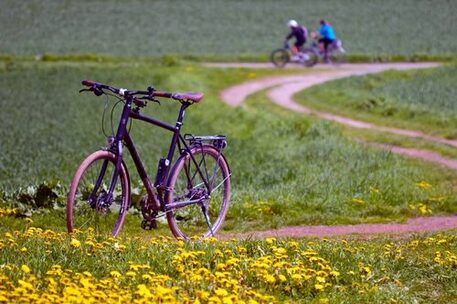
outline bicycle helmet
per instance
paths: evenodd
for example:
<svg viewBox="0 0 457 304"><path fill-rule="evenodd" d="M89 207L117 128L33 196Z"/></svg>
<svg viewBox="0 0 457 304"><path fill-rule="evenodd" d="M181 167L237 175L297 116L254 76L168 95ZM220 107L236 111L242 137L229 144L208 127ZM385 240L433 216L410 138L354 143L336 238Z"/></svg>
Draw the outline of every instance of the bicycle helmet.
<svg viewBox="0 0 457 304"><path fill-rule="evenodd" d="M288 26L291 27L298 27L298 25L297 21L296 21L292 19L288 21Z"/></svg>

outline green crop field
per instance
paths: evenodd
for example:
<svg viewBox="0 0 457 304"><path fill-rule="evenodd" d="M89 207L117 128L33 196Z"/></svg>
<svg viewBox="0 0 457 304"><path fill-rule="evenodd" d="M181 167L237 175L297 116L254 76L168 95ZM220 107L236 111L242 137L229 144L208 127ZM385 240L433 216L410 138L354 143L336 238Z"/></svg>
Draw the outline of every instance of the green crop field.
<svg viewBox="0 0 457 304"><path fill-rule="evenodd" d="M457 91L457 67L453 64L435 69L399 72L393 71L362 77L352 77L331 82L319 87L314 87L297 95L297 99L310 106L317 109L338 113L383 125L391 125L397 127L416 129L450 138L457 138L457 105L456 101Z"/></svg>
<svg viewBox="0 0 457 304"><path fill-rule="evenodd" d="M87 78L130 88L143 88L152 83L158 88L182 91L195 89L207 93L207 99L201 104L191 107L186 116L184 132L199 134L225 134L230 138L227 153L233 172L233 201L225 228L242 230L300 224L349 223L396 220L422 213L416 206L423 205L435 213L456 211L455 189L451 186L456 180L457 174L440 168L429 169L434 165L406 159L388 153L361 146L342 136L335 126L273 108L268 112L263 98L254 96L248 111L241 108L231 108L221 103L217 93L226 85L248 79L255 73L256 77L269 74L269 70L250 71L242 69L226 70L202 68L195 65L182 65L167 67L151 64L142 66L125 66L121 64L108 64L29 63L6 66L0 74L0 98L2 108L10 110L0 112L2 127L1 185L6 191L6 196L20 198L25 204L36 205L41 193L26 188L32 184L36 188L43 183L63 195L78 164L88 154L106 144L100 123L107 98L78 93L80 80ZM163 157L168 147L167 133L135 122L130 133L137 142L152 178L159 158ZM176 118L178 106L165 100L161 106L151 104L145 112L171 122ZM139 178L131 165L132 179L137 187ZM429 188L420 187L422 181L431 184ZM237 216L246 220L238 224ZM104 128L110 131L109 120ZM21 195L32 191L31 197Z"/></svg>
<svg viewBox="0 0 457 304"><path fill-rule="evenodd" d="M286 0L282 1L266 0L243 1L239 0L149 1L143 0L127 1L102 1L40 0L24 1L4 0L0 2L0 53L28 55L39 55L45 53L88 53L111 54L119 56L157 56L171 53L193 55L228 56L234 57L244 54L263 56L281 45L287 33L286 21L292 17L303 23L311 30L315 30L321 17L331 21L350 54L363 54L372 56L425 54L434 55L455 54L457 49L455 13L457 6L456 1L438 0L395 0L377 1L349 0L344 1L334 0L323 1L315 0Z"/></svg>

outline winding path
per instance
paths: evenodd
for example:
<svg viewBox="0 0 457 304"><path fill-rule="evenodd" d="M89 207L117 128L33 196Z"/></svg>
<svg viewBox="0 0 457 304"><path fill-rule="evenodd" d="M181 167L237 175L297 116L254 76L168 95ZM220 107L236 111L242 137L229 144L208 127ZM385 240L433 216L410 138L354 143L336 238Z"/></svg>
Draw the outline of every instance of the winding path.
<svg viewBox="0 0 457 304"><path fill-rule="evenodd" d="M295 102L293 98L294 94L312 86L324 83L336 79L353 76L377 73L388 70L402 70L428 68L440 66L438 63L386 63L384 64L346 64L335 67L329 67L321 69L315 69L316 73L282 76L276 76L253 80L225 89L220 94L223 101L232 106L240 106L248 96L256 92L268 89L267 95L271 101L283 107L296 112L315 116L351 127L363 129L372 129L378 131L414 138L420 138L429 141L443 144L457 148L457 140L452 140L428 134L415 130L402 129L380 126L367 122L356 120L346 117L330 113L315 111ZM381 148L395 153L417 158L437 163L452 169L457 170L457 160L444 157L434 152L422 149L407 148L388 145L375 145ZM209 65L217 67L253 67L257 68L266 67L271 67L271 65L261 64L246 64L248 65L222 63Z"/></svg>
<svg viewBox="0 0 457 304"><path fill-rule="evenodd" d="M438 67L439 63L392 63L390 64L347 64L336 67L314 68L315 73L283 76L276 76L253 80L230 87L222 91L220 95L223 101L231 106L241 106L248 96L259 91L268 90L267 95L271 101L283 107L296 112L315 116L355 128L368 129L415 138L419 138L429 141L457 147L457 140L451 140L414 130L392 128L373 124L330 113L316 111L294 102L293 95L307 88L339 78L376 73L388 70L399 70L416 69ZM287 227L275 230L250 232L242 234L222 234L222 238L234 237L241 238L286 237L321 236L329 236L351 234L373 234L386 233L393 234L402 233L427 232L449 229L457 229L457 215L442 217L423 217L411 219L406 224L371 224L328 226L309 226ZM382 144L372 144L378 147L395 153L437 163L457 171L457 160L446 158L432 151L421 149L407 148ZM263 64L213 63L206 66L225 68L237 67L254 68L271 68L271 64Z"/></svg>

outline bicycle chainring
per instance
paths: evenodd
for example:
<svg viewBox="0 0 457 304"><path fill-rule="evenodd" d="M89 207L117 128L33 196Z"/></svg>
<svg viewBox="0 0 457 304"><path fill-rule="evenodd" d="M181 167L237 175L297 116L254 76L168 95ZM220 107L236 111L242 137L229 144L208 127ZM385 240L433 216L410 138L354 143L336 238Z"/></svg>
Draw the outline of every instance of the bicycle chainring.
<svg viewBox="0 0 457 304"><path fill-rule="evenodd" d="M145 230L157 229L157 223L156 219L159 211L153 210L152 205L152 203L147 195L144 195L141 199L140 201L141 211L143 217L143 221L141 223L141 228Z"/></svg>

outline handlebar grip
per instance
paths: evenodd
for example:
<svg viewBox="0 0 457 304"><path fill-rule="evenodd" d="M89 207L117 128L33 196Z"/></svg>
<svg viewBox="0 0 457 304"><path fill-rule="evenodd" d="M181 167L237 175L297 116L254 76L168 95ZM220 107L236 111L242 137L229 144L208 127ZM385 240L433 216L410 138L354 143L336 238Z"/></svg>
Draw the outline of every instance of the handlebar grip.
<svg viewBox="0 0 457 304"><path fill-rule="evenodd" d="M96 82L91 80L83 80L82 83L84 86L91 87L95 84L96 84Z"/></svg>
<svg viewBox="0 0 457 304"><path fill-rule="evenodd" d="M158 97L171 98L173 94L168 92L158 91L154 91L153 95Z"/></svg>

